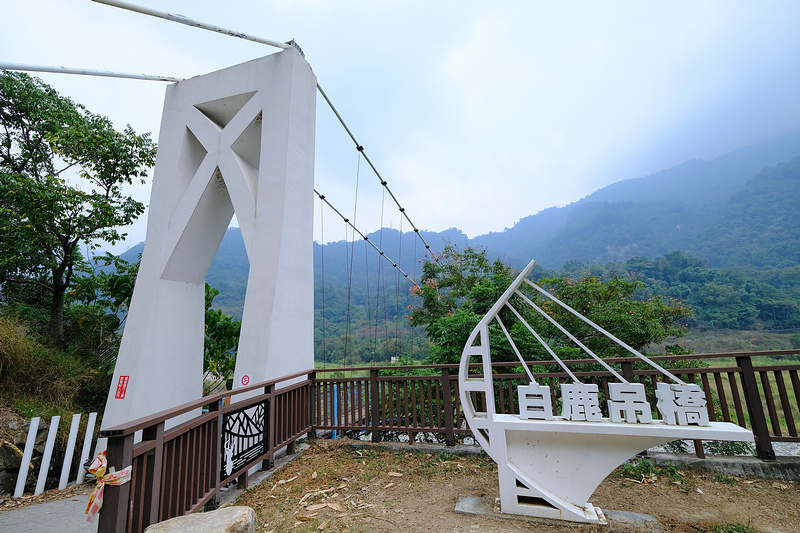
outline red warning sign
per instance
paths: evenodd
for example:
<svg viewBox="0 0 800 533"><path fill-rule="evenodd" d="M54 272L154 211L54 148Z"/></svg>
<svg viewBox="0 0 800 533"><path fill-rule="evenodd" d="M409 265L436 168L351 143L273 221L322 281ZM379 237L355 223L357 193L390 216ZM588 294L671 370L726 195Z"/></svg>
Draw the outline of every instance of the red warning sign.
<svg viewBox="0 0 800 533"><path fill-rule="evenodd" d="M245 386L249 384L250 379L248 375L244 375L241 380L242 385Z"/></svg>
<svg viewBox="0 0 800 533"><path fill-rule="evenodd" d="M124 399L125 397L127 387L129 380L129 376L120 376L119 378L118 385L116 390L115 399Z"/></svg>

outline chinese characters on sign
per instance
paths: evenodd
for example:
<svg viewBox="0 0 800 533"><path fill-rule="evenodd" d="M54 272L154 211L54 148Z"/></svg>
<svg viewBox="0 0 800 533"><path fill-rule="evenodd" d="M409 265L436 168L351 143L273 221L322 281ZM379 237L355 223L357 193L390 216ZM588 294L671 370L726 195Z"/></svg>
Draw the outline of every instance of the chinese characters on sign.
<svg viewBox="0 0 800 533"><path fill-rule="evenodd" d="M562 417L576 421L601 421L602 415L599 404L598 393L598 386L595 384L572 383L562 385Z"/></svg>
<svg viewBox="0 0 800 533"><path fill-rule="evenodd" d="M536 419L553 420L552 400L550 394L550 387L545 386L541 386L535 383L531 383L528 385L519 385L518 390L520 409L520 418L527 419Z"/></svg>
<svg viewBox="0 0 800 533"><path fill-rule="evenodd" d="M659 382L656 390L657 408L664 420L668 424L709 426L705 395L697 384L675 385Z"/></svg>
<svg viewBox="0 0 800 533"><path fill-rule="evenodd" d="M608 405L611 422L644 423L652 423L652 417L651 407L646 398L644 384L638 383L609 383L609 398Z"/></svg>
<svg viewBox="0 0 800 533"><path fill-rule="evenodd" d="M129 380L128 374L123 376L119 376L118 384L115 395L115 399L125 399L126 393L127 388Z"/></svg>
<svg viewBox="0 0 800 533"><path fill-rule="evenodd" d="M656 392L657 403L656 407L664 423L670 425L688 425L709 426L709 420L704 393L698 384L671 384L658 382ZM646 399L645 386L640 383L609 383L608 388L609 398L607 402L611 422L619 422L648 424L653 422L651 407ZM602 420L597 384L569 383L561 385L562 405L561 416L567 420L596 422ZM520 418L529 419L553 420L553 408L550 387L532 383L518 386Z"/></svg>

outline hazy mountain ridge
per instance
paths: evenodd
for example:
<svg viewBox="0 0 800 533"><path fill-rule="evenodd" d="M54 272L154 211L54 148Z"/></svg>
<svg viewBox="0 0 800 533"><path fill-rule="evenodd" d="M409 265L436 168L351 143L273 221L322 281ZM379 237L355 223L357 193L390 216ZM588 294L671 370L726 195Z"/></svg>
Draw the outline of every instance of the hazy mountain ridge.
<svg viewBox="0 0 800 533"><path fill-rule="evenodd" d="M760 269L793 267L800 264L800 218L798 214L800 203L800 156L788 162L765 169L747 182L744 187L733 193L716 213L714 223L700 232L697 242L690 250L696 255L707 257L712 265L746 265Z"/></svg>
<svg viewBox="0 0 800 533"><path fill-rule="evenodd" d="M492 257L501 257L518 268L533 258L547 268L560 268L565 261L576 260L591 263L603 263L623 260L638 255L653 257L677 250L683 250L709 257L713 266L757 266L740 255L734 263L724 263L725 254L717 253L699 240L711 234L723 234L726 222L725 211L733 208L727 202L762 170L787 162L800 155L800 132L733 152L709 161L693 160L647 176L613 183L578 201L561 208L551 208L522 219L512 227L501 233L491 233L471 239L472 244L486 247ZM716 225L724 226L713 231L707 228Z"/></svg>
<svg viewBox="0 0 800 533"><path fill-rule="evenodd" d="M800 157L800 133L736 151L709 161L693 160L649 176L617 182L567 206L549 208L518 221L512 228L470 239L456 227L440 232L420 232L431 247L439 251L447 241L461 246L486 247L491 258L499 257L518 268L533 259L546 268L559 269L568 261L601 264L641 256L653 258L679 250L707 259L712 267L741 268L790 267L800 263ZM377 300L378 289L399 294L403 309L410 302L408 292L409 283L364 241L332 242L324 246L314 242L315 286L327 285L329 299L347 297L343 289L351 278L370 284L371 288L355 288L352 297L367 302L366 315L374 311L368 300ZM228 229L206 279L221 292L214 304L239 317L241 312L249 267L239 228ZM368 235L411 278L418 276L426 251L414 233L384 228ZM122 256L133 261L142 249L141 243ZM390 314L396 316L399 312L393 303Z"/></svg>

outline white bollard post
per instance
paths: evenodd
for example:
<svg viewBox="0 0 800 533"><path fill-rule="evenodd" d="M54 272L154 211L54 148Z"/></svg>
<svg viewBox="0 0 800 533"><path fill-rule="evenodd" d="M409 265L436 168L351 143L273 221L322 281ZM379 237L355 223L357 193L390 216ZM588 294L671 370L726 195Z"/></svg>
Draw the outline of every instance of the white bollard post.
<svg viewBox="0 0 800 533"><path fill-rule="evenodd" d="M44 490L46 480L58 427L60 420L60 416L54 416L51 420L50 427L44 453L40 467L36 488L34 494L35 495L41 494Z"/></svg>
<svg viewBox="0 0 800 533"><path fill-rule="evenodd" d="M83 483L86 471L83 467L88 458L90 452L92 439L94 434L94 429L96 421L97 413L94 412L89 414L89 418L87 423L80 460L80 464L76 482L77 486Z"/></svg>
<svg viewBox="0 0 800 533"><path fill-rule="evenodd" d="M36 435L41 417L35 417L30 421L30 425L28 433L15 489L14 494L15 498L21 497L23 494L30 464L35 443Z"/></svg>
<svg viewBox="0 0 800 533"><path fill-rule="evenodd" d="M66 488L67 484L76 442L78 430L80 424L81 414L73 414L69 436L58 487L58 490L62 490Z"/></svg>

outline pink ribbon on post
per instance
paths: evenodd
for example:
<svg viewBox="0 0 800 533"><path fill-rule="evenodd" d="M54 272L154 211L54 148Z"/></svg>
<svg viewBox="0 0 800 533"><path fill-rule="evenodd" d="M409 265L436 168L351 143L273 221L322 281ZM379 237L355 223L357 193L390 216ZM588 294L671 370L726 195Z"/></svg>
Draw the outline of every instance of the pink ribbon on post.
<svg viewBox="0 0 800 533"><path fill-rule="evenodd" d="M107 474L106 471L107 467L106 450L100 452L89 468L88 472L96 476L97 482L88 502L85 514L88 514L87 521L92 522L94 518L99 512L103 504L103 495L105 484L118 486L130 481L132 466L129 466L118 472L115 472L113 466Z"/></svg>

